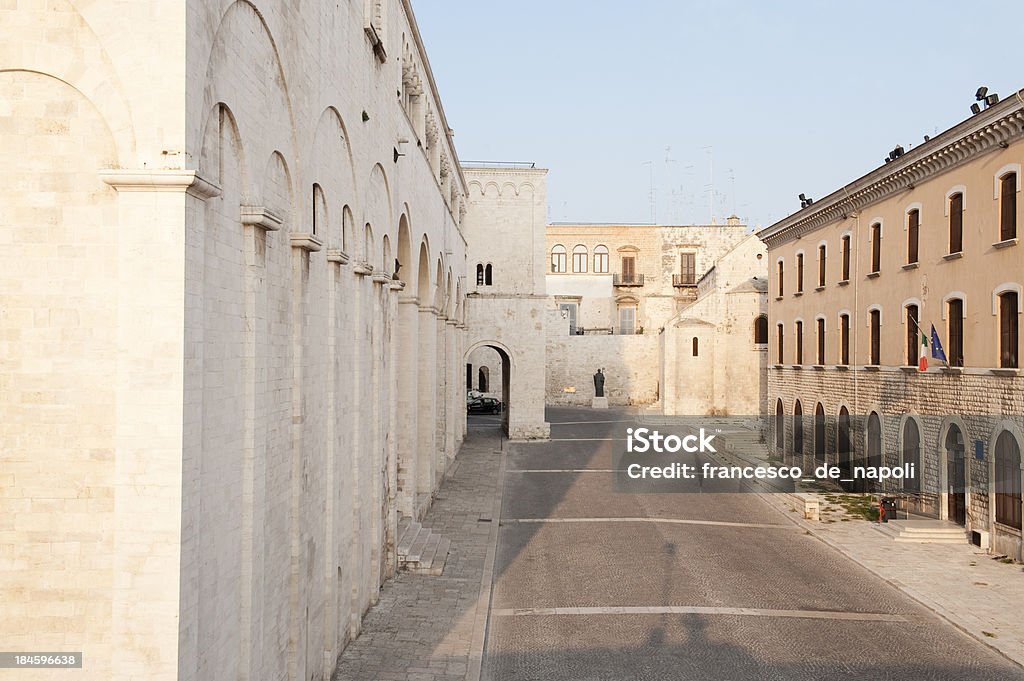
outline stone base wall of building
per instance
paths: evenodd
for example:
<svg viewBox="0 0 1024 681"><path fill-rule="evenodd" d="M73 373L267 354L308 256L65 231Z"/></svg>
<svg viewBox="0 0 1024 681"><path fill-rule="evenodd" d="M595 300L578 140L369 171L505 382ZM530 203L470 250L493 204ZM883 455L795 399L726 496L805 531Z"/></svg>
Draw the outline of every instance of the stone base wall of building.
<svg viewBox="0 0 1024 681"><path fill-rule="evenodd" d="M877 370L852 367L848 369L776 366L768 370L768 396L772 416L767 419L771 436L766 438L772 448L788 462L808 470L821 463L841 466L839 416L843 408L850 416L851 461L868 466L868 419L873 412L879 415L881 438L881 466L898 466L904 462L905 423L912 418L920 435L920 492L908 494L902 482L891 480L882 486L884 492L905 497L910 512L950 519L948 504L949 485L947 437L954 426L961 432L965 453L966 529L990 532L992 551L1021 559L1021 531L995 523L993 478L996 441L1007 430L1020 446L1024 439L1024 376L996 376L984 369L948 372L933 368L922 374L914 368L882 367ZM802 454L796 452L798 445L793 434L802 429ZM819 423L823 425L824 441L815 440ZM793 417L798 400L803 418ZM815 417L820 402L824 418ZM776 416L781 405L781 417Z"/></svg>
<svg viewBox="0 0 1024 681"><path fill-rule="evenodd" d="M556 312L549 315L550 322L547 337L546 402L551 405L589 406L594 395L593 374L602 367L606 377L604 389L610 405L645 405L657 402L659 395L660 359L658 334L570 336L566 324Z"/></svg>

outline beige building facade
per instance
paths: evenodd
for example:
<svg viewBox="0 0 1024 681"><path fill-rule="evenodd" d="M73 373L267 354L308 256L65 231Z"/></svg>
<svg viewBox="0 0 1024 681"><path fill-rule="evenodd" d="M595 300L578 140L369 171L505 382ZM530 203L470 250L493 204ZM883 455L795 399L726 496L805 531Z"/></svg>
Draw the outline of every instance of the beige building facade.
<svg viewBox="0 0 1024 681"><path fill-rule="evenodd" d="M551 224L546 228L547 272L547 291L569 322L570 331L580 334L619 334L658 333L668 320L696 298L697 282L714 263L744 237L749 230L733 216L724 225L698 225L682 226L635 224L631 225L599 224Z"/></svg>
<svg viewBox="0 0 1024 681"><path fill-rule="evenodd" d="M749 234L719 259L699 280L696 300L668 322L660 338L661 376L661 412L666 415L717 415L752 416L764 413L767 402L767 377L768 341L766 247L755 235Z"/></svg>
<svg viewBox="0 0 1024 681"><path fill-rule="evenodd" d="M421 518L465 432L463 368L466 351L466 186L408 1L309 3L212 1L109 3L24 0L0 6L0 20L9 38L0 47L0 556L0 639L9 650L85 650L81 680L328 679L343 645L358 633L362 616L396 567L395 530L399 514ZM0 670L0 679L52 678L52 671Z"/></svg>
<svg viewBox="0 0 1024 681"><path fill-rule="evenodd" d="M847 470L852 462L916 463L921 473L915 482L889 485L889 491L903 496L910 511L951 520L977 533L971 537L996 552L1021 558L1021 448L1024 444L1024 380L1019 373L1019 328L1024 278L1024 252L1018 244L1024 211L1021 199L1021 165L1024 161L1024 101L1018 95L988 108L909 151L895 150L884 165L759 233L769 248L769 410L774 416L775 445L784 455L808 462L829 460ZM932 325L949 363L931 357ZM918 370L922 334L928 342L926 372Z"/></svg>

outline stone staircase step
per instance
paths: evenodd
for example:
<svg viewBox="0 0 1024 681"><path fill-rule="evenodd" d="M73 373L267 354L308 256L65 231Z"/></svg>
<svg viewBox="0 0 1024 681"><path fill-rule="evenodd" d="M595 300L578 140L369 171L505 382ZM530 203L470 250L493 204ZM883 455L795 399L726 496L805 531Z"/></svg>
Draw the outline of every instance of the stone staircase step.
<svg viewBox="0 0 1024 681"><path fill-rule="evenodd" d="M410 548L404 557L404 563L418 563L428 540L431 534L430 529L422 528L418 533ZM403 555L399 554L401 561Z"/></svg>
<svg viewBox="0 0 1024 681"><path fill-rule="evenodd" d="M396 544L396 551L400 559L404 556L408 554L415 540L422 530L422 527L419 522L411 521L406 526L404 530L400 529L398 534L399 538Z"/></svg>

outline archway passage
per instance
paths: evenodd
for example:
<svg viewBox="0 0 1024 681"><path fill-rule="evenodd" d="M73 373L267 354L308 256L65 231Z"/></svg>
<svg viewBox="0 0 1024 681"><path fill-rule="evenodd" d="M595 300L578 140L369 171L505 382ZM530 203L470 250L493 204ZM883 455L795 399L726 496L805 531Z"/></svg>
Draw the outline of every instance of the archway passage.
<svg viewBox="0 0 1024 681"><path fill-rule="evenodd" d="M852 491L853 487L852 478L852 470L851 459L852 455L851 422L850 415L847 407L843 406L840 410L838 422L837 444L838 454L838 463L840 470L840 485L847 491Z"/></svg>
<svg viewBox="0 0 1024 681"><path fill-rule="evenodd" d="M467 417L472 428L500 427L508 436L511 410L515 407L511 402L511 360L506 350L497 344L483 343L473 347L466 355L467 375L470 379L467 385ZM472 378L477 378L476 385L472 385Z"/></svg>

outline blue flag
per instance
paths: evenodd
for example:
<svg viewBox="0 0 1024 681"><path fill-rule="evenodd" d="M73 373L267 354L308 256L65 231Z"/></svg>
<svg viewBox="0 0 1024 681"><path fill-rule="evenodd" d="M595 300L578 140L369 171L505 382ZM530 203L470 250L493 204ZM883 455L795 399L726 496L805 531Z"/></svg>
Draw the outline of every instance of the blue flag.
<svg viewBox="0 0 1024 681"><path fill-rule="evenodd" d="M931 335L932 357L948 363L947 359L941 344L934 325L931 325Z"/></svg>

